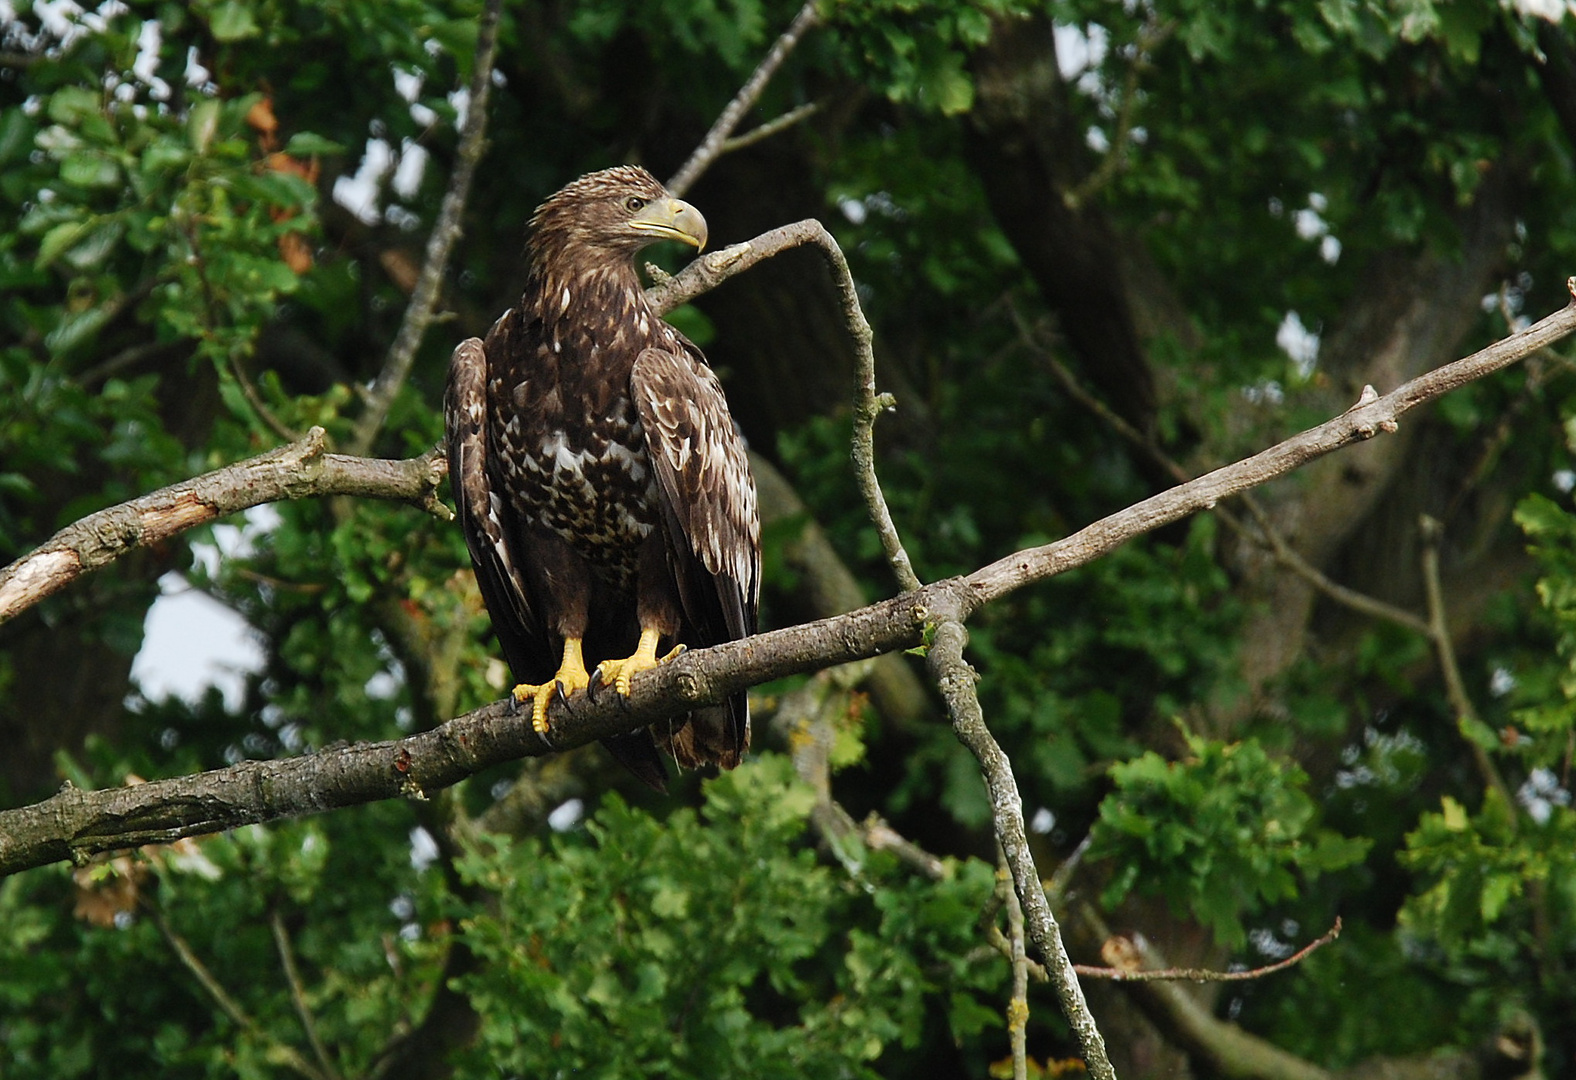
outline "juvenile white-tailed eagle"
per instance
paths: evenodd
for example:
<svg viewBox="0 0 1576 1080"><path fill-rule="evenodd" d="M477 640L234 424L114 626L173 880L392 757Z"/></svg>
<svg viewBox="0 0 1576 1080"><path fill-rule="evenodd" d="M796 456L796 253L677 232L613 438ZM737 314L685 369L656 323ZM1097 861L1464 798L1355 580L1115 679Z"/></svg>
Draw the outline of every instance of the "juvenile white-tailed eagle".
<svg viewBox="0 0 1576 1080"><path fill-rule="evenodd" d="M533 215L526 247L528 276L520 301L494 324L484 341L469 338L454 351L445 397L448 461L460 519L495 634L517 681L515 700L531 703L535 728L545 732L550 699L610 682L627 697L631 678L681 650L740 638L755 632L761 571L755 484L718 380L698 348L650 309L633 265L638 251L665 238L703 247L708 236L704 218L640 167L624 166L585 175L548 198ZM640 778L661 789L666 779L663 751L683 766L737 766L750 738L747 698L742 690L723 703L605 743ZM602 660L592 675L585 657Z"/></svg>

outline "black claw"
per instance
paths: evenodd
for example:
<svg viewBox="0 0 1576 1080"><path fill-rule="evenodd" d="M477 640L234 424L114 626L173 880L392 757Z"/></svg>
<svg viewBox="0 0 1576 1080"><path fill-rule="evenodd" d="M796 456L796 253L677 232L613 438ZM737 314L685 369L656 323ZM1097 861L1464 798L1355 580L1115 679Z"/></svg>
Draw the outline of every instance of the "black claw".
<svg viewBox="0 0 1576 1080"><path fill-rule="evenodd" d="M574 709L570 702L569 697L565 692L563 684L555 680L554 685L554 694L556 699L563 707L566 713L573 713Z"/></svg>
<svg viewBox="0 0 1576 1080"><path fill-rule="evenodd" d="M595 704L598 700L599 692L605 687L600 666L592 671L586 691L589 700Z"/></svg>

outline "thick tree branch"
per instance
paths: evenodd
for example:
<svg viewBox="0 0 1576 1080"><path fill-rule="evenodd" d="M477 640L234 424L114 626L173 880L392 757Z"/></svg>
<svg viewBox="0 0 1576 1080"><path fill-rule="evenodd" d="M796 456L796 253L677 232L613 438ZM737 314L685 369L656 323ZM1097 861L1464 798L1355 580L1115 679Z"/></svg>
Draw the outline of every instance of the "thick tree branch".
<svg viewBox="0 0 1576 1080"><path fill-rule="evenodd" d="M1256 533L1237 515L1218 507L1213 513L1234 532L1250 542L1268 547L1279 565L1290 570L1332 600L1362 614L1392 622L1425 636L1430 634L1428 623L1417 615L1338 583L1313 566L1288 543L1258 500L1244 492L1239 499L1259 527ZM1084 388L1072 371L1048 352L1044 352L1040 360L1068 394L1142 452L1176 481L1185 483L1194 477L1159 447L1155 440L1131 425L1095 395ZM1032 349L1041 350L1033 330L1009 304L1009 309L1021 336Z"/></svg>
<svg viewBox="0 0 1576 1080"><path fill-rule="evenodd" d="M1402 414L1459 387L1507 367L1576 330L1575 302L1533 325L1460 360L1442 366L1410 380L1381 397L1367 387L1356 405L1326 423L1305 431L1255 455L1144 500L1107 517L1062 540L1008 556L967 576L982 604L1025 584L1089 561L1091 549L1102 553L1119 543L1203 509L1212 509L1219 500L1271 480L1333 451L1395 430ZM1576 279L1571 279L1567 289L1576 289Z"/></svg>
<svg viewBox="0 0 1576 1080"><path fill-rule="evenodd" d="M360 455L369 452L391 409L395 396L406 381L425 332L432 323L450 254L462 231L462 219L472 180L484 151L488 101L495 56L501 0L487 0L481 19L468 103L457 152L457 162L426 246L422 268L401 324L384 365L366 396L366 409L357 422L347 448Z"/></svg>
<svg viewBox="0 0 1576 1080"><path fill-rule="evenodd" d="M803 35L820 22L815 0L809 0L800 10L788 28L778 39L741 89L719 116L701 143L679 170L667 183L668 189L681 198L716 159L733 147L727 146L733 131L748 110L754 106L772 77ZM788 125L782 122L776 130Z"/></svg>
<svg viewBox="0 0 1576 1080"><path fill-rule="evenodd" d="M553 708L553 733L540 739L501 701L404 740L337 748L298 758L241 764L207 773L96 793L69 788L43 803L0 813L0 874L99 851L128 847L442 788L498 762L553 752L641 726L760 682L915 646L931 627L965 620L980 606L1027 584L1086 563L1132 539L1337 449L1393 429L1400 415L1460 385L1505 367L1576 330L1576 302L1478 353L1411 380L1384 397L1370 396L1340 416L1254 456L1140 502L1055 543L1020 551L963 578L948 579L841 616L688 653L637 678L627 706L617 697ZM393 496L395 475L407 478L396 497L419 500L441 468L433 454L406 462L367 462L316 453L302 454L304 475L286 475L279 462L299 444L148 497L186 492L172 503L190 507L163 535L260 502L249 478L257 466L278 497L325 492ZM0 597L47 578L36 552L0 574ZM140 499L85 520L140 522ZM48 591L80 573L82 557L70 546L48 549L77 568ZM64 532L86 538L97 534L80 523ZM369 481L368 466L381 480Z"/></svg>
<svg viewBox="0 0 1576 1080"><path fill-rule="evenodd" d="M0 623L74 582L84 574L110 563L135 548L162 542L186 530L265 502L326 495L342 495L406 500L446 517L447 510L434 494L446 467L440 451L401 461L369 459L325 453L326 437L322 428L314 428L298 442L92 514L63 529L41 546L0 571Z"/></svg>

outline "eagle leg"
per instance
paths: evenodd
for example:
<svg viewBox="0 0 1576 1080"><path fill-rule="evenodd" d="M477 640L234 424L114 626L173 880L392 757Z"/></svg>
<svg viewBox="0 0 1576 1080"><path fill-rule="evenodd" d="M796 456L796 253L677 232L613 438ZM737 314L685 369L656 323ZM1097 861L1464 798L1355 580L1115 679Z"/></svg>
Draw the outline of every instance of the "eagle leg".
<svg viewBox="0 0 1576 1080"><path fill-rule="evenodd" d="M685 651L685 646L680 644L660 658L655 654L661 631L654 627L643 627L636 651L629 658L604 660L597 668L594 681L599 686L611 680L619 694L627 699L631 693L631 682L634 675L653 668L672 659Z"/></svg>
<svg viewBox="0 0 1576 1080"><path fill-rule="evenodd" d="M520 684L513 688L512 695L515 701L523 705L528 700L533 702L532 713L533 729L540 734L548 731L547 710L554 693L566 697L590 685L591 679L584 665L581 639L577 637L565 638L561 664L554 678L543 684Z"/></svg>

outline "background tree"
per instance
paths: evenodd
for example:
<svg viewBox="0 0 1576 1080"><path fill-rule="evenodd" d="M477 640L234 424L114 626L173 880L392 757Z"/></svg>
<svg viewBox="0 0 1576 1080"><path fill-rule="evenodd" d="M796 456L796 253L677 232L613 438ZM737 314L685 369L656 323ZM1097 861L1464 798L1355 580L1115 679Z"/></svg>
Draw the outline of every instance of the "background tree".
<svg viewBox="0 0 1576 1080"><path fill-rule="evenodd" d="M823 219L846 252L897 409L879 428L886 494L919 578L934 581L1059 535L1383 392L1559 307L1575 250L1576 41L1532 5L972 3L520 3L503 12L477 168L451 262L431 258L454 176L476 161L478 3L207 0L195 4L0 5L0 321L0 558L8 562L83 514L325 428L336 448L404 459L431 448L447 351L513 300L525 217L570 176L624 160L672 177L787 26L795 41L742 125L786 124L715 159L688 191L722 246L804 217ZM1287 972L1251 982L1090 988L1119 1075L1470 1075L1569 1070L1576 947L1571 608L1576 578L1569 360L1544 352L1275 485L983 608L969 624L983 714L1014 763L1038 858L1077 960L1222 968L1280 958L1342 918L1342 941ZM1058 1072L1079 1047L1042 986L1009 1008L1021 918L994 882L990 801L911 660L890 659L762 687L757 761L663 800L634 788L594 750L492 769L448 793L260 826L0 881L0 1056L6 1076L189 1075L967 1075ZM14 807L70 783L95 788L424 730L506 689L456 529L409 505L347 499L283 501L225 558L201 557L204 529L136 552L0 626L0 790ZM812 249L762 262L669 316L707 348L757 455L769 504L767 626L784 626L894 591L847 460L856 357L835 280ZM128 676L160 574L173 569L247 618L266 657L239 702L149 700ZM439 325L408 319L439 285Z"/></svg>

